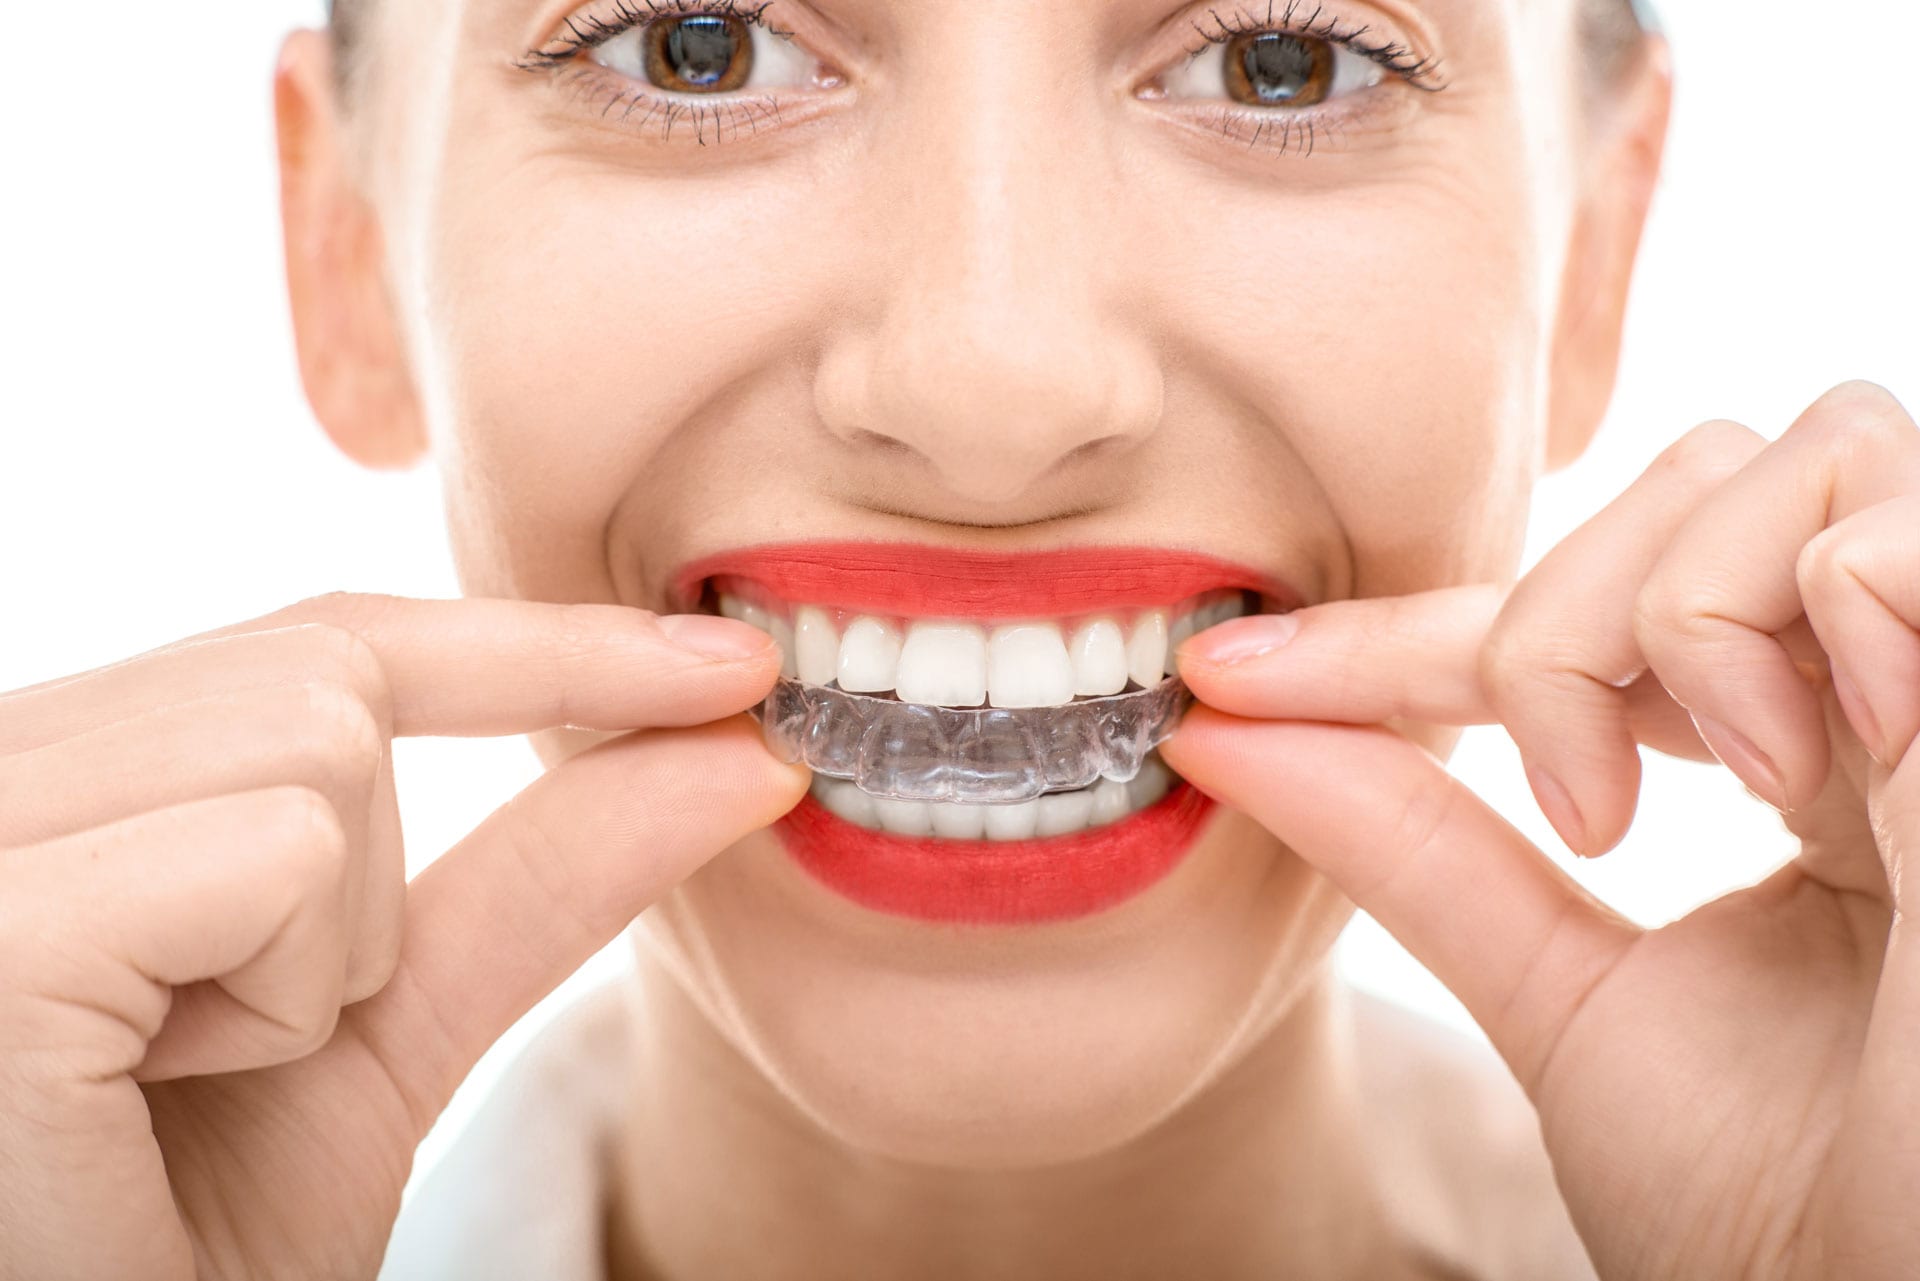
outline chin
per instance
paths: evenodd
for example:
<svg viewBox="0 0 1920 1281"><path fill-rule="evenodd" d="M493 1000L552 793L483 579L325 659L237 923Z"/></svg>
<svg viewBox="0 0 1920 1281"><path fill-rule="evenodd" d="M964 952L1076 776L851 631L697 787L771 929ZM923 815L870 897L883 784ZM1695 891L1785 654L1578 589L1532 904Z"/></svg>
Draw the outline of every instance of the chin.
<svg viewBox="0 0 1920 1281"><path fill-rule="evenodd" d="M820 883L776 832L757 833L708 865L640 919L636 941L686 1002L681 1007L722 1050L715 1070L738 1071L745 1092L860 1154L932 1167L984 1171L1047 1167L1096 1157L1132 1143L1190 1103L1279 1026L1302 992L1325 973L1327 952L1352 909L1329 885L1242 815L1208 806L1189 847L1154 884L1113 906L1043 923L932 922L862 905Z"/></svg>

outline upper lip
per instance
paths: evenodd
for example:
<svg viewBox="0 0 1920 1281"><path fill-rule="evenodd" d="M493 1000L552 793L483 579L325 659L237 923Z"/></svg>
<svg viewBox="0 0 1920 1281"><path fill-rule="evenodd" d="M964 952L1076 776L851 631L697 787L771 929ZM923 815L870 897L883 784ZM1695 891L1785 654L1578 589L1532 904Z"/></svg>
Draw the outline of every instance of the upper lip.
<svg viewBox="0 0 1920 1281"><path fill-rule="evenodd" d="M750 579L786 602L902 616L986 619L1070 615L1109 608L1164 606L1218 588L1260 592L1265 608L1285 612L1306 603L1299 589L1271 574L1203 552L1162 547L1093 544L1023 552L993 552L912 542L811 541L764 544L725 551L682 565L670 580L674 610L685 613L701 606L708 581L724 574Z"/></svg>

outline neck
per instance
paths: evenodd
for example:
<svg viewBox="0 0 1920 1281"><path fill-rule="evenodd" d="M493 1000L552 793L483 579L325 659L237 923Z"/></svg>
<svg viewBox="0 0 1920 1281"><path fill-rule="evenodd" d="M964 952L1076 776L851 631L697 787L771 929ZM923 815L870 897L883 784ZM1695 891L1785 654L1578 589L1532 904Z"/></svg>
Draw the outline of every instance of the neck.
<svg viewBox="0 0 1920 1281"><path fill-rule="evenodd" d="M1397 1247L1375 1195L1365 1152L1344 1001L1328 967L1236 1065L1158 1127L1100 1156L1046 1168L999 1171L955 1170L904 1163L848 1148L798 1112L731 1046L641 947L635 1018L635 1071L607 1206L611 1281L678 1281L719 1275L743 1280L843 1276L854 1259L862 1275L919 1277L934 1281L1005 1276L1391 1277L1401 1275Z"/></svg>

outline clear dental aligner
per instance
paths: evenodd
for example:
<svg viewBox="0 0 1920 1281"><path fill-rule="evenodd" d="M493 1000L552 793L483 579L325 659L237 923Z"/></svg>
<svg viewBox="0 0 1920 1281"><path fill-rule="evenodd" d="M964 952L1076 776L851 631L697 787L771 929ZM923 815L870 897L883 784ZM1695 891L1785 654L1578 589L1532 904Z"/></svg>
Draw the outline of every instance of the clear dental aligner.
<svg viewBox="0 0 1920 1281"><path fill-rule="evenodd" d="M1030 801L1048 793L1087 788L1104 778L1125 784L1139 774L1151 750L1170 736L1192 698L1180 680L1169 678L1143 690L1043 707L944 707L846 691L783 677L757 711L770 747L785 760L802 762L820 776L850 781L869 795L896 800L1002 804Z"/></svg>

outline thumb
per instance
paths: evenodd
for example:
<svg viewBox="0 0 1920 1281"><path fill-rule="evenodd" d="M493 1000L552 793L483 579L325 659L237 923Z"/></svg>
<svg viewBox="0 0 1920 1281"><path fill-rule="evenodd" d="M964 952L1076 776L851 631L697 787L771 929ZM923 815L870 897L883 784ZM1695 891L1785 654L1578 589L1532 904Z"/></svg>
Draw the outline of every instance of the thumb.
<svg viewBox="0 0 1920 1281"><path fill-rule="evenodd" d="M1384 727L1240 719L1203 706L1194 708L1161 751L1168 764L1203 792L1253 817L1374 917L1460 998L1528 1089L1581 1000L1640 931L1595 900L1421 747Z"/></svg>
<svg viewBox="0 0 1920 1281"><path fill-rule="evenodd" d="M436 1117L482 1054L515 1022L667 891L746 834L770 825L800 801L809 785L806 770L780 763L765 750L758 727L746 716L696 727L631 734L602 744L560 764L510 801L416 877L408 888L401 953L393 977L378 995L351 1009L363 1038L392 1075L423 1127Z"/></svg>

